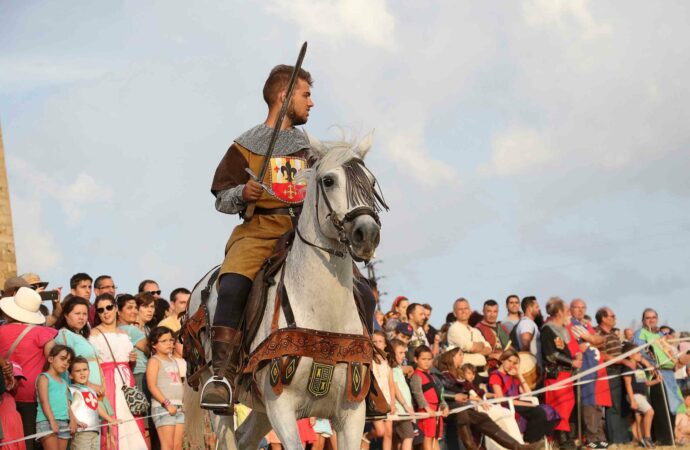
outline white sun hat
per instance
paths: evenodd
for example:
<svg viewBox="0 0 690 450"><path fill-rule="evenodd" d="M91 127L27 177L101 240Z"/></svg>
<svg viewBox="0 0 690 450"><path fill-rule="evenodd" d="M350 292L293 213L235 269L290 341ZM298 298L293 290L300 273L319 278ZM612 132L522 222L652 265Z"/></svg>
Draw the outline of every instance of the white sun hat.
<svg viewBox="0 0 690 450"><path fill-rule="evenodd" d="M0 299L0 309L11 318L19 322L38 325L44 324L46 320L39 310L42 301L39 293L30 288L25 287L21 287L16 293L14 297L8 297Z"/></svg>

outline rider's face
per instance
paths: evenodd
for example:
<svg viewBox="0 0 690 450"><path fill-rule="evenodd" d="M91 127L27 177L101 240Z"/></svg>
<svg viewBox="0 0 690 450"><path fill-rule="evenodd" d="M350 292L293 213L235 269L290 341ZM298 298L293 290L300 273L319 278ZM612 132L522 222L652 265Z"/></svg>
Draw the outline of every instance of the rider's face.
<svg viewBox="0 0 690 450"><path fill-rule="evenodd" d="M302 125L307 123L310 109L314 106L311 96L311 92L309 84L302 79L298 79L293 94L290 104L288 108L287 115L291 122L292 126Z"/></svg>

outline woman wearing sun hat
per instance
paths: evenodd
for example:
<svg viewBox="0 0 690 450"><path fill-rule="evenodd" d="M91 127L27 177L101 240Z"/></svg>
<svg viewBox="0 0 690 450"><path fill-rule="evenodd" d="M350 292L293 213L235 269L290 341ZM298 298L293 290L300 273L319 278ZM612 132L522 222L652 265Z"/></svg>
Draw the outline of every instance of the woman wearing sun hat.
<svg viewBox="0 0 690 450"><path fill-rule="evenodd" d="M0 310L7 324L0 326L0 357L16 362L22 369L25 379L18 381L15 396L18 411L22 418L24 435L30 435L35 433L37 404L35 384L37 376L41 373L46 360L45 353L46 344L53 340L58 331L44 326L45 318L39 311L41 304L41 296L31 288L20 287L13 297L8 297L0 299ZM27 450L33 450L33 441L29 440L25 442Z"/></svg>

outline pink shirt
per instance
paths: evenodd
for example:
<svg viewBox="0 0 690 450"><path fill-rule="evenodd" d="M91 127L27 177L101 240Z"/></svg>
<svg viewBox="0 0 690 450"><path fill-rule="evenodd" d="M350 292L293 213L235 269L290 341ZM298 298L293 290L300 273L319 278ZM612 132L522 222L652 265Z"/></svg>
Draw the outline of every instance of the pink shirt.
<svg viewBox="0 0 690 450"><path fill-rule="evenodd" d="M43 367L46 361L43 350L46 343L54 339L58 330L43 326L34 326L15 348L9 359L17 363L21 366L26 379L19 380L15 398L17 402L36 403L36 395L35 382L38 375L43 371ZM0 355L4 358L15 340L28 325L14 322L0 326Z"/></svg>

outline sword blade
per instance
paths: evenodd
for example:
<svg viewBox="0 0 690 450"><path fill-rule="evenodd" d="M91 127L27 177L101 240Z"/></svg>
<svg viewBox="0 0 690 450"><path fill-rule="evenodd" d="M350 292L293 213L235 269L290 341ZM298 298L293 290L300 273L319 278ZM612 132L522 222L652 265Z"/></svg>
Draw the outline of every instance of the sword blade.
<svg viewBox="0 0 690 450"><path fill-rule="evenodd" d="M274 124L273 130L267 151L265 153L261 169L258 176L259 183L263 182L266 173L271 159L282 123L287 113L287 110L292 97L299 74L307 49L307 42L305 41L301 48L290 79L286 96L279 113ZM248 204L244 214L245 221L249 221L253 216L256 203L255 202Z"/></svg>

